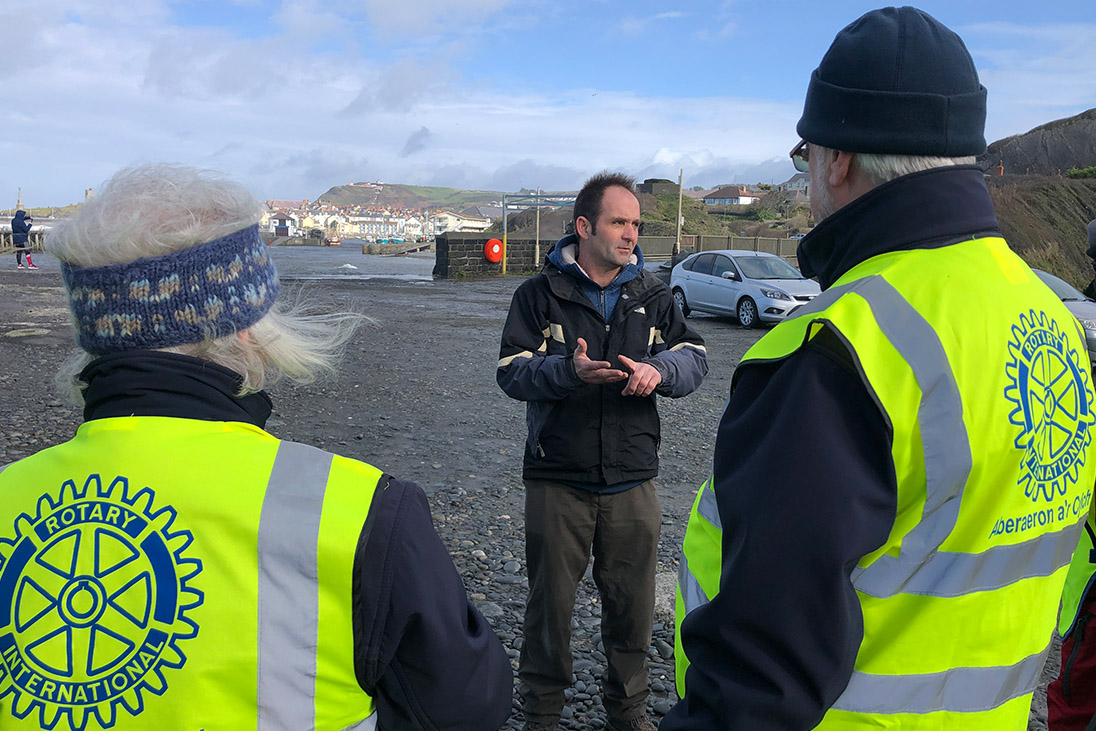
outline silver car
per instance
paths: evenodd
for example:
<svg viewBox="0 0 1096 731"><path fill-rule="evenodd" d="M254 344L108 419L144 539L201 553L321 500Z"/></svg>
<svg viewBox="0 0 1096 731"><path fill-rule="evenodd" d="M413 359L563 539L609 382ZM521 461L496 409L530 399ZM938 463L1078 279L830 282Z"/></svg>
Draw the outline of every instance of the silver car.
<svg viewBox="0 0 1096 731"><path fill-rule="evenodd" d="M1096 361L1096 302L1087 298L1082 292L1058 277L1038 269L1032 269L1036 274L1063 302L1066 307L1079 321L1085 333L1087 347L1091 360Z"/></svg>
<svg viewBox="0 0 1096 731"><path fill-rule="evenodd" d="M719 250L694 254L673 267L670 277L671 292L685 317L693 310L735 317L744 328L752 328L760 322L780 322L800 306L816 297L821 291L819 284L805 277L792 265L780 257L764 252L732 250Z"/></svg>

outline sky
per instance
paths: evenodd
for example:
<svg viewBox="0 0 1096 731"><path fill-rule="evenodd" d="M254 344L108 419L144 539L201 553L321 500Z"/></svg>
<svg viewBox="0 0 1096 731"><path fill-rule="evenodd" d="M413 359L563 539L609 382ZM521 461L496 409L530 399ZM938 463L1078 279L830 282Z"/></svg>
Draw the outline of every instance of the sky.
<svg viewBox="0 0 1096 731"><path fill-rule="evenodd" d="M589 175L608 169L675 180L683 169L685 187L784 181L794 172L786 153L797 143L796 126L810 74L839 30L878 4L853 0L716 0L670 3L641 0L239 0L0 0L0 81L6 101L0 109L0 208L14 205L20 188L25 207L60 206L80 201L122 167L157 162L181 163L219 171L247 185L259 199L315 199L334 185L370 181L517 192L520 188L575 191ZM1090 0L922 0L920 6L964 37L988 93L987 142L1096 107L1096 10Z"/></svg>

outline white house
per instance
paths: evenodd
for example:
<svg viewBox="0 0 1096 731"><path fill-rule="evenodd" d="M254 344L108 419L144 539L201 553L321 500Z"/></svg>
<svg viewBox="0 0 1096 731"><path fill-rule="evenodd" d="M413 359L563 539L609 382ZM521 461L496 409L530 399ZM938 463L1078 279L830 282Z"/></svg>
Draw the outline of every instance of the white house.
<svg viewBox="0 0 1096 731"><path fill-rule="evenodd" d="M809 197L810 182L809 173L797 173L790 178L777 186L777 190L788 192L800 193L805 196Z"/></svg>
<svg viewBox="0 0 1096 731"><path fill-rule="evenodd" d="M703 200L705 204L712 206L719 205L749 205L755 203L760 200L761 196L746 189L736 186L721 187L704 196Z"/></svg>
<svg viewBox="0 0 1096 731"><path fill-rule="evenodd" d="M450 232L480 232L486 230L491 224L491 220L483 217L457 213L446 210L440 210L435 213L435 219L437 223L437 233Z"/></svg>
<svg viewBox="0 0 1096 731"><path fill-rule="evenodd" d="M291 214L281 211L274 211L270 213L267 231L275 236L297 236L298 223L295 217Z"/></svg>

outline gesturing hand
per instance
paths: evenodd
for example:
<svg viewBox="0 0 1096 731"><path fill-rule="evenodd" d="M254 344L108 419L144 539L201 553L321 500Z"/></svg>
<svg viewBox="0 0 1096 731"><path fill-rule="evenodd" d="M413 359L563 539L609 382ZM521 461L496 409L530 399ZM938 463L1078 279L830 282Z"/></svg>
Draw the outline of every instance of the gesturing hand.
<svg viewBox="0 0 1096 731"><path fill-rule="evenodd" d="M582 381L593 384L603 384L615 382L628 378L628 374L623 371L613 368L608 361L593 361L587 355L587 344L583 338L578 338L577 342L578 346L574 352L573 359L575 369L577 374Z"/></svg>
<svg viewBox="0 0 1096 731"><path fill-rule="evenodd" d="M631 374L622 394L626 396L633 395L644 397L652 394L662 381L661 373L653 366L648 363L637 362L623 355L619 355L618 358L624 366L630 370Z"/></svg>

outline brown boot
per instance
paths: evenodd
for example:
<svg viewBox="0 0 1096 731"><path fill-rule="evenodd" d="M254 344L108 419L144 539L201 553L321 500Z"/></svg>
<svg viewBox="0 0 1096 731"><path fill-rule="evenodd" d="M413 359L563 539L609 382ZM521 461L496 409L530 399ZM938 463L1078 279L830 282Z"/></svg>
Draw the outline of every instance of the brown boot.
<svg viewBox="0 0 1096 731"><path fill-rule="evenodd" d="M611 731L657 731L657 725L645 714L627 721L616 719L609 719L608 729Z"/></svg>

